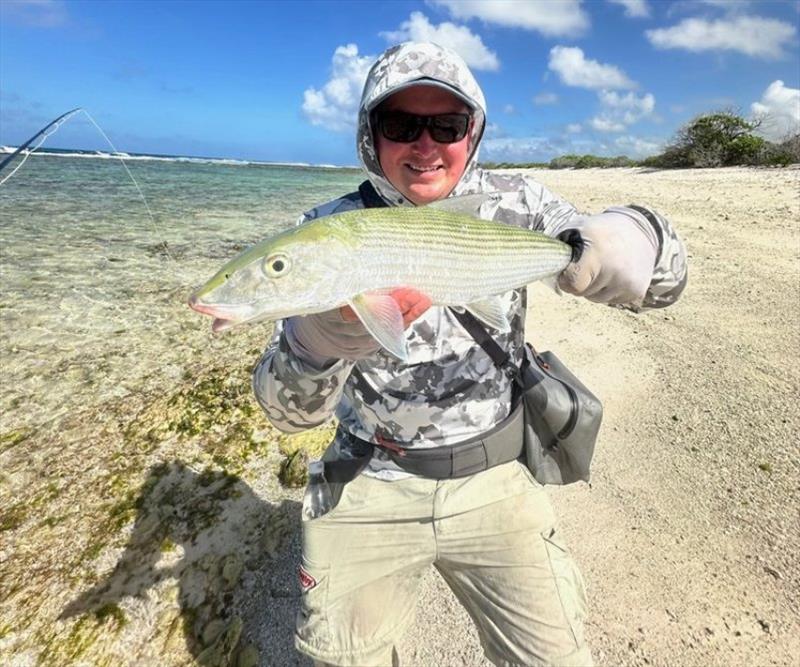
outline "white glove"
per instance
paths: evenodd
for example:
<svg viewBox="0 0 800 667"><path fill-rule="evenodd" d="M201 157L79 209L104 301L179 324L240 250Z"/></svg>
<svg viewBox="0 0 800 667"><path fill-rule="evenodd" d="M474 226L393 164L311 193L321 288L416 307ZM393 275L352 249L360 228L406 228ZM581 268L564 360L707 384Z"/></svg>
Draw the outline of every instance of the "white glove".
<svg viewBox="0 0 800 667"><path fill-rule="evenodd" d="M380 344L369 333L359 320L345 321L340 308L302 317L298 316L287 319L284 325L284 333L292 351L304 360L319 368L326 366L339 359L356 360L370 356L379 350Z"/></svg>
<svg viewBox="0 0 800 667"><path fill-rule="evenodd" d="M285 321L284 330L287 341L294 352L304 360L319 368L329 365L336 360L343 359L353 361L371 356L381 348L380 344L367 330L349 305L345 307L303 317L292 317ZM402 287L391 290L391 295L397 304L403 319L404 329L431 307L431 301L426 295L411 288Z"/></svg>
<svg viewBox="0 0 800 667"><path fill-rule="evenodd" d="M577 229L583 240L583 251L578 261L569 264L559 276L558 286L566 292L604 304L640 306L652 279L659 246L655 231L647 221L628 209L619 208L606 211L598 215L574 218L557 231L562 233L569 229Z"/></svg>

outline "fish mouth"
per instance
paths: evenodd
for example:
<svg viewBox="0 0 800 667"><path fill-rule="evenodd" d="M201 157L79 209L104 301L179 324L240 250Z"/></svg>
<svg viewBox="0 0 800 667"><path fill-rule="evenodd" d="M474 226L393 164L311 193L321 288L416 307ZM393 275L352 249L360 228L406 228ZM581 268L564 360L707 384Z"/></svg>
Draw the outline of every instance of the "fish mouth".
<svg viewBox="0 0 800 667"><path fill-rule="evenodd" d="M213 318L212 327L212 332L217 333L226 330L236 325L251 319L252 313L252 309L250 305L235 305L213 304L203 303L196 295L192 295L188 300L188 306L197 312L211 316Z"/></svg>
<svg viewBox="0 0 800 667"><path fill-rule="evenodd" d="M245 323L254 323L265 320L274 321L297 315L304 315L319 312L328 308L294 306L277 309L266 308L263 303L257 301L245 304L212 304L203 302L197 295L192 295L188 300L188 306L197 312L213 317L212 332L217 333Z"/></svg>
<svg viewBox="0 0 800 667"><path fill-rule="evenodd" d="M214 318L212 324L212 333L218 333L224 331L232 327L238 323L237 321L228 319L218 318Z"/></svg>

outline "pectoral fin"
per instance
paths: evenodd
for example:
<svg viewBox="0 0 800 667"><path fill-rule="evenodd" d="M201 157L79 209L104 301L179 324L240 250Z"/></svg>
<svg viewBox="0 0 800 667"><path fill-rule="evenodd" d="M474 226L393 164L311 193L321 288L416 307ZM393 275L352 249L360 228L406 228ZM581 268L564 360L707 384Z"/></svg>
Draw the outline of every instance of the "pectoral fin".
<svg viewBox="0 0 800 667"><path fill-rule="evenodd" d="M403 317L397 303L392 297L385 293L362 293L352 299L349 304L369 332L384 348L403 361L407 361L408 357L405 340Z"/></svg>
<svg viewBox="0 0 800 667"><path fill-rule="evenodd" d="M482 300L466 304L464 307L478 319L487 325L501 332L509 332L511 327L503 307L500 297L496 296L492 296Z"/></svg>

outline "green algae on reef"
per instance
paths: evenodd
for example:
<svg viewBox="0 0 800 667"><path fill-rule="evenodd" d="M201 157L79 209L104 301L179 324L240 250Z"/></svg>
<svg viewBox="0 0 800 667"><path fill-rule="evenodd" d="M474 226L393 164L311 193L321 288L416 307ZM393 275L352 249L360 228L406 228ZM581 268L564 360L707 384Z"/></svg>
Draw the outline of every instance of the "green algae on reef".
<svg viewBox="0 0 800 667"><path fill-rule="evenodd" d="M21 443L31 436L31 429L23 428L0 434L0 453L3 453Z"/></svg>
<svg viewBox="0 0 800 667"><path fill-rule="evenodd" d="M156 399L129 423L124 434L130 448L146 451L157 449L166 439L196 440L204 454L203 459L236 474L241 472L245 463L255 454L265 454L268 443L257 442L253 435L256 430L268 429L273 441L277 438L277 432L268 425L252 395L249 367L230 368L215 367L196 374L189 374L190 383L169 396Z"/></svg>
<svg viewBox="0 0 800 667"><path fill-rule="evenodd" d="M278 439L278 446L280 451L284 456L278 471L278 477L282 484L290 488L296 488L304 486L307 481L308 460L320 458L325 449L333 439L335 431L335 425L325 425L297 434L279 434Z"/></svg>
<svg viewBox="0 0 800 667"><path fill-rule="evenodd" d="M32 158L25 174L11 182L3 208L11 217L3 257L7 290L0 308L9 315L0 346L8 372L0 392L0 619L0 665L196 665L203 650L209 665L225 653L229 662L258 663L251 651L229 650L236 633L234 599L247 580L243 573L277 554L298 524L295 492L282 489L276 477L283 439L267 422L251 394L250 367L271 337L271 325L257 325L223 337L211 335L205 322L184 306L188 290L244 244L292 224L301 210L357 185L358 175L320 170L237 170L225 168L159 164L133 166L159 216L174 262L168 262L141 207L131 207L130 186L116 182L118 166L104 160ZM200 632L217 618L225 621L225 628L208 647L202 644Z"/></svg>
<svg viewBox="0 0 800 667"><path fill-rule="evenodd" d="M117 628L121 628L126 625L128 621L125 614L116 603L107 603L94 611L95 618L100 622L104 622L108 617L115 621Z"/></svg>
<svg viewBox="0 0 800 667"><path fill-rule="evenodd" d="M18 544L33 545L44 539L51 544L49 559L26 547L20 558L0 563L12 626L4 628L6 648L13 652L26 651L42 664L120 665L121 645L134 646L139 658L158 650L163 665L185 664L187 659L207 666L252 662L254 652L239 646L241 623L238 628L229 597L242 585L243 573L276 554L296 527L285 507L254 511L256 500L241 475L255 479L276 476L280 458L293 457L296 461L292 485L305 483L305 460L319 457L334 435L331 424L296 435L281 434L269 424L251 394L250 367L221 360L212 367L186 366L172 391L139 393L105 403L96 411L74 412L56 428L12 431L2 441L10 475L26 475L28 451L50 451L61 442L68 443L57 458L44 458L43 475L0 511L0 528ZM159 617L166 614L170 619L144 642L141 618L128 603L154 587L151 606ZM209 645L203 641L203 631L216 620L224 621L223 629ZM239 521L244 523L205 556L200 554ZM104 582L111 581L115 594L101 592ZM161 577L174 577L175 583L161 582ZM176 563L158 570L155 563ZM178 598L169 603L171 591L177 591ZM52 620L61 610L62 620L53 624Z"/></svg>

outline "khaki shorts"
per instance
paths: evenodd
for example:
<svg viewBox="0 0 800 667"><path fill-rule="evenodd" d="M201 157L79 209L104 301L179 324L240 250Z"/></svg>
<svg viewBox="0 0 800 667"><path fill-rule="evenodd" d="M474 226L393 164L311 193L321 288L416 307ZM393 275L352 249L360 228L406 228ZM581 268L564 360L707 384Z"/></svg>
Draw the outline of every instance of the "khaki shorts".
<svg viewBox="0 0 800 667"><path fill-rule="evenodd" d="M388 482L362 475L347 485L337 506L326 515L303 523L303 553L300 575L304 603L297 620L296 643L298 650L319 661L342 666L392 665L393 647L413 621L420 579L428 566L434 564L475 622L487 658L497 665L592 665L592 659L583 637L585 598L581 576L556 532L552 508L544 490L521 463L514 461L462 479L436 481L417 477Z"/></svg>

